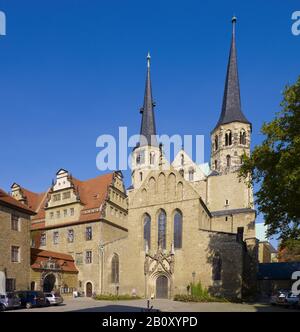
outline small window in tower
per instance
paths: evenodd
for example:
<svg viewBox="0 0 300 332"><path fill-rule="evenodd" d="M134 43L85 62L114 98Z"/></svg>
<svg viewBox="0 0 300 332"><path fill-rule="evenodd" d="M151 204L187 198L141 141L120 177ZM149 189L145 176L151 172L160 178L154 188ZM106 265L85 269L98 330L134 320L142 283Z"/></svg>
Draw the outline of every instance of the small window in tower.
<svg viewBox="0 0 300 332"><path fill-rule="evenodd" d="M189 172L189 181L193 181L194 179L194 169L190 169Z"/></svg>
<svg viewBox="0 0 300 332"><path fill-rule="evenodd" d="M227 198L225 201L225 205L228 206L229 204L229 200Z"/></svg>
<svg viewBox="0 0 300 332"><path fill-rule="evenodd" d="M226 215L225 220L226 221L228 221L228 217Z"/></svg>
<svg viewBox="0 0 300 332"><path fill-rule="evenodd" d="M243 129L240 133L240 144L245 145L246 145L246 133Z"/></svg>
<svg viewBox="0 0 300 332"><path fill-rule="evenodd" d="M140 174L140 181L144 180L143 179L143 173L142 172L138 173Z"/></svg>
<svg viewBox="0 0 300 332"><path fill-rule="evenodd" d="M215 138L215 150L218 150L218 135L216 135Z"/></svg>
<svg viewBox="0 0 300 332"><path fill-rule="evenodd" d="M229 146L232 145L232 135L231 131L228 131L225 135L225 146Z"/></svg>
<svg viewBox="0 0 300 332"><path fill-rule="evenodd" d="M226 158L227 167L230 167L231 165L231 159L230 155L227 155Z"/></svg>
<svg viewBox="0 0 300 332"><path fill-rule="evenodd" d="M185 165L184 164L184 156L185 155L181 154L181 166Z"/></svg>
<svg viewBox="0 0 300 332"><path fill-rule="evenodd" d="M217 170L218 164L217 160L216 159L214 163L215 165L215 170Z"/></svg>
<svg viewBox="0 0 300 332"><path fill-rule="evenodd" d="M155 154L156 153L152 152L150 154L150 164L153 165L154 165L155 161Z"/></svg>

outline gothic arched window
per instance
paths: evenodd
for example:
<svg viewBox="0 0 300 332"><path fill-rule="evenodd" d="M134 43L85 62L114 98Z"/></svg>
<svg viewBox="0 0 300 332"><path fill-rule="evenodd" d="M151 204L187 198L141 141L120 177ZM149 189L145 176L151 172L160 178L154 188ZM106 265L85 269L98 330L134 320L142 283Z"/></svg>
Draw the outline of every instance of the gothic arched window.
<svg viewBox="0 0 300 332"><path fill-rule="evenodd" d="M240 144L245 145L246 145L246 133L243 129L240 133Z"/></svg>
<svg viewBox="0 0 300 332"><path fill-rule="evenodd" d="M114 255L111 262L111 282L114 283L119 283L119 256L116 254L114 254Z"/></svg>
<svg viewBox="0 0 300 332"><path fill-rule="evenodd" d="M230 155L227 155L226 158L227 167L230 167L231 165L231 159Z"/></svg>
<svg viewBox="0 0 300 332"><path fill-rule="evenodd" d="M153 165L154 165L155 159L155 154L156 153L152 152L150 154L150 164Z"/></svg>
<svg viewBox="0 0 300 332"><path fill-rule="evenodd" d="M162 249L166 249L166 213L162 209L158 216L158 244Z"/></svg>
<svg viewBox="0 0 300 332"><path fill-rule="evenodd" d="M182 248L182 215L180 211L176 211L175 215L174 216L174 247L175 249L179 249Z"/></svg>
<svg viewBox="0 0 300 332"><path fill-rule="evenodd" d="M212 279L215 281L221 280L222 268L222 260L220 256L220 254L216 253L213 258L212 265Z"/></svg>
<svg viewBox="0 0 300 332"><path fill-rule="evenodd" d="M185 155L181 154L181 166L185 165L184 164L184 156Z"/></svg>
<svg viewBox="0 0 300 332"><path fill-rule="evenodd" d="M147 214L145 214L143 220L143 225L144 243L144 249L146 249L148 247L150 250L151 242L151 219L149 215Z"/></svg>
<svg viewBox="0 0 300 332"><path fill-rule="evenodd" d="M193 181L194 179L194 169L192 168L190 169L189 170L189 181Z"/></svg>
<svg viewBox="0 0 300 332"><path fill-rule="evenodd" d="M218 135L216 135L215 138L215 150L218 150Z"/></svg>

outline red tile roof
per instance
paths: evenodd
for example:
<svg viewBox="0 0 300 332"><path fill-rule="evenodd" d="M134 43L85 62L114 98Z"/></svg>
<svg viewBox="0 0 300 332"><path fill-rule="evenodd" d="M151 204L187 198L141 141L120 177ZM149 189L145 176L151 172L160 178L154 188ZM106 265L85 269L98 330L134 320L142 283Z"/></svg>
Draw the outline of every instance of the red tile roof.
<svg viewBox="0 0 300 332"><path fill-rule="evenodd" d="M101 219L102 215L101 207L105 200L108 193L108 188L113 183L114 173L109 173L94 178L83 181L77 179L73 177L69 177L79 197L80 201L83 205L78 222L93 221ZM30 206L36 211L36 215L32 219L32 230L37 229L41 229L45 226L44 222L45 216L45 208L50 188L46 193L36 194L22 187L21 189L28 202L28 206Z"/></svg>
<svg viewBox="0 0 300 332"><path fill-rule="evenodd" d="M71 255L55 252L31 248L31 268L36 269L40 269L42 268L42 264L43 262L47 262L50 258L58 264L59 268L66 272L78 272L73 258Z"/></svg>
<svg viewBox="0 0 300 332"><path fill-rule="evenodd" d="M5 190L0 189L0 205L1 203L14 209L18 210L22 212L30 215L34 215L35 213L32 209L28 208L28 207L17 200L15 199L4 191Z"/></svg>

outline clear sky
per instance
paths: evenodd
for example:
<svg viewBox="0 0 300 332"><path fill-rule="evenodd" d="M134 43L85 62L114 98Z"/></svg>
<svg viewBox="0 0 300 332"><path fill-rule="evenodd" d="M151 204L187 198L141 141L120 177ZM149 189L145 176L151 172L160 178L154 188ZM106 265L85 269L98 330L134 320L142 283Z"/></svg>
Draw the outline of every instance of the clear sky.
<svg viewBox="0 0 300 332"><path fill-rule="evenodd" d="M87 179L99 174L95 162L98 150L95 144L97 137L102 134L117 134L119 126L128 126L129 134L137 133L140 126L139 108L142 106L146 67L146 55L149 50L152 56L151 68L153 92L156 103L156 121L159 134L205 134L205 159L209 162L209 133L216 123L220 113L231 34L231 18L234 13L238 17L237 30L237 47L243 112L253 124L253 146L262 140L259 130L263 122L271 120L279 106L284 85L295 82L300 72L299 65L300 38L291 34L292 12L300 9L300 1L292 0L252 1L229 0L225 1L173 0L116 0L112 1L90 0L8 0L0 0L0 10L5 12L7 19L7 36L0 36L0 187L8 191L12 183L16 182L34 191L45 191L59 168L69 169L78 179ZM130 173L125 172L127 185Z"/></svg>

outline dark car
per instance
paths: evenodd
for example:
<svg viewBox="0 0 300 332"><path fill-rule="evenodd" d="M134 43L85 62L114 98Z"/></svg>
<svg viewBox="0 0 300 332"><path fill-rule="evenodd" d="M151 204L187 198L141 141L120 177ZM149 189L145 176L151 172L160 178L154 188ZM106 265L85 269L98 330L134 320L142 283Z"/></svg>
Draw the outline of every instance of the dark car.
<svg viewBox="0 0 300 332"><path fill-rule="evenodd" d="M5 294L0 294L0 311L8 310L17 308L21 306L21 302L19 298L16 293L12 292L9 292Z"/></svg>
<svg viewBox="0 0 300 332"><path fill-rule="evenodd" d="M46 306L48 305L44 293L40 291L20 291L16 292L21 301L21 306L26 308L29 309L33 307L39 307Z"/></svg>
<svg viewBox="0 0 300 332"><path fill-rule="evenodd" d="M288 290L278 290L271 296L270 303L273 305L286 305L287 301L286 298L287 300L288 294L291 292Z"/></svg>

